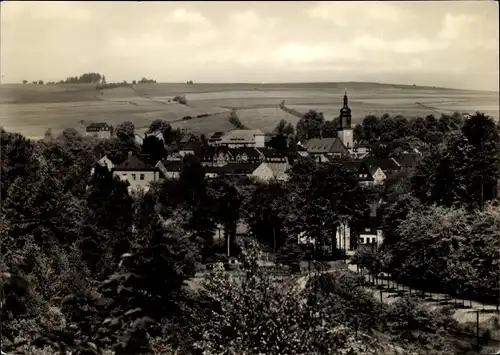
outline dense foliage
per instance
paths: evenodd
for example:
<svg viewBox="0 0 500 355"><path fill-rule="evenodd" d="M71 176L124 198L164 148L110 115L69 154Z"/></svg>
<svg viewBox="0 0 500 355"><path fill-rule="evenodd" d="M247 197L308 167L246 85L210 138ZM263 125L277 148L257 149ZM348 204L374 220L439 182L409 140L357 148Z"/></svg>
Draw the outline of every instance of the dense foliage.
<svg viewBox="0 0 500 355"><path fill-rule="evenodd" d="M35 354L34 345L47 353L100 354L111 349L117 354L163 353L204 354L314 353L381 354L388 349L386 339L378 333L389 334L390 341L434 353L445 349L440 336L452 323L447 314L427 311L413 299L405 298L388 307L380 305L364 290L360 279L342 272L300 279L287 275L285 283L256 265L256 251L275 254L277 261L300 272L299 263L311 251L297 244L297 236L304 232L317 242L315 258L336 259L335 231L341 222L356 225L367 216L369 203L376 198L383 200L381 225L386 237L381 249L358 254L359 262L376 274L384 271L415 287L443 290L452 295L496 301L499 285L500 214L496 202L500 143L498 125L480 113L464 121L459 115L413 119L369 116L354 130L360 139L372 142L379 157L418 147L425 156L413 172L410 168L391 176L379 190L361 188L355 175L337 161L322 164L294 155L294 143L304 138L333 136L332 129L319 113L309 112L295 129L285 122L278 123L274 145L294 156L289 182L264 184L236 177L205 179L205 169L196 157L186 156L178 179L166 179L152 185L148 193L129 194L127 184L94 163L105 154L117 165L131 152L141 152L160 160L179 146L183 133L161 120L152 121L148 134L162 132L164 142L150 134L140 147L136 141L134 125L127 121L117 127L115 136L103 140L82 136L70 128L54 138L49 132L42 141L31 141L18 134L1 131L1 205L0 232L2 251L0 265L2 296L2 350L22 344L24 353ZM215 273L199 288L192 286L200 264L225 259L236 255L244 262L242 274ZM246 246L238 231L242 221L246 222L256 245Z"/></svg>

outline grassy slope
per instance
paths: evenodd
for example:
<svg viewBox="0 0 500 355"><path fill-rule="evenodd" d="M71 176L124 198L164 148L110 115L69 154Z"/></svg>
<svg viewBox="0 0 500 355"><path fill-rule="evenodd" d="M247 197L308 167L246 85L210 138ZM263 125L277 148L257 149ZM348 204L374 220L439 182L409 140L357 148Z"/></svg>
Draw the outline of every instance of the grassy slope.
<svg viewBox="0 0 500 355"><path fill-rule="evenodd" d="M350 104L353 111L353 122L357 123L369 113L380 114L387 112L409 116L452 111L458 104L476 109L483 107L498 107L498 97L496 93L475 92L458 90L373 83L292 83L286 84L143 84L112 89L96 90L94 85L79 84L61 85L0 85L0 124L7 129L21 132L28 136L41 136L48 127L58 130L68 127L74 127L79 120L106 121L114 125L129 119L138 127L148 126L156 118L168 120L175 126L203 132L232 129L227 120L227 112L235 107L244 124L252 128L272 129L281 118L294 123L296 119L275 108L283 99L289 107L302 112L312 109L324 112L325 118L330 119L337 115L342 103L343 89L347 88L350 94ZM189 106L180 105L169 101L177 94L186 94ZM177 122L185 116L195 117L204 113L212 116Z"/></svg>

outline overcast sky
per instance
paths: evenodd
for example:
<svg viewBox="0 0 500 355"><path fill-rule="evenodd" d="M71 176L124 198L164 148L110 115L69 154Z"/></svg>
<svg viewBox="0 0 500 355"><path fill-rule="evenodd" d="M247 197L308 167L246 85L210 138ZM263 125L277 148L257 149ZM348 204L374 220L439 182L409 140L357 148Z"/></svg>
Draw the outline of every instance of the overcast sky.
<svg viewBox="0 0 500 355"><path fill-rule="evenodd" d="M162 82L287 82L326 81L369 81L493 90L499 90L499 18L498 1L484 1L346 2L115 2L51 2L7 1L1 3L1 65L2 83L25 80L57 80L87 72L104 73L109 81L131 80L146 77Z"/></svg>

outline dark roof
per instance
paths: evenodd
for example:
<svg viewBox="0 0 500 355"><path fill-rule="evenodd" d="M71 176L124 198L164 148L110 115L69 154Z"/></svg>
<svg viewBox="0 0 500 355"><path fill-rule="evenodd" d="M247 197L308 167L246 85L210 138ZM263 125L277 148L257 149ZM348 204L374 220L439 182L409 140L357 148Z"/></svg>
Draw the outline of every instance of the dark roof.
<svg viewBox="0 0 500 355"><path fill-rule="evenodd" d="M258 158L261 156L260 151L252 147L241 147L237 148L233 148L229 150L233 156L244 154L251 158Z"/></svg>
<svg viewBox="0 0 500 355"><path fill-rule="evenodd" d="M227 174L249 174L254 172L256 168L260 166L260 163L232 163L219 167L218 173Z"/></svg>
<svg viewBox="0 0 500 355"><path fill-rule="evenodd" d="M257 150L266 158L286 158L286 154L275 149L265 149L261 148Z"/></svg>
<svg viewBox="0 0 500 355"><path fill-rule="evenodd" d="M407 154L403 154L399 157L395 158L398 163L403 167L408 168L412 167L416 167L421 158L420 154L414 153L405 153Z"/></svg>
<svg viewBox="0 0 500 355"><path fill-rule="evenodd" d="M189 142L185 144L179 149L182 150L190 150L195 151L199 149L201 145L195 142Z"/></svg>
<svg viewBox="0 0 500 355"><path fill-rule="evenodd" d="M358 141L360 142L355 142L354 144L354 148L370 148L371 146L371 144L369 142L365 141Z"/></svg>
<svg viewBox="0 0 500 355"><path fill-rule="evenodd" d="M108 129L112 127L107 124L108 123L103 122L93 122L86 126L86 129Z"/></svg>
<svg viewBox="0 0 500 355"><path fill-rule="evenodd" d="M372 156L370 156L363 160L364 162L370 169L380 167L384 172L389 171L394 171L399 169L399 166L397 162L391 158L387 159L383 159Z"/></svg>
<svg viewBox="0 0 500 355"><path fill-rule="evenodd" d="M358 160L354 160L346 161L344 160L339 162L349 171L353 173L358 175L361 174L366 174L367 176L361 179L367 181L373 180L373 177L367 165L362 161Z"/></svg>
<svg viewBox="0 0 500 355"><path fill-rule="evenodd" d="M140 159L139 160L146 164L148 164L154 166L155 166L158 161L158 160L153 159L150 155L146 154L139 154L136 156Z"/></svg>
<svg viewBox="0 0 500 355"><path fill-rule="evenodd" d="M181 171L183 166L183 162L181 161L172 161L162 160L161 162L162 164L168 172L179 172Z"/></svg>
<svg viewBox="0 0 500 355"><path fill-rule="evenodd" d="M342 141L338 138L314 138L307 141L303 145L309 153L313 154L336 153L347 154L348 150Z"/></svg>
<svg viewBox="0 0 500 355"><path fill-rule="evenodd" d="M182 138L180 141L181 145L183 143L189 143L193 138L197 138L194 134L190 133L186 133Z"/></svg>
<svg viewBox="0 0 500 355"><path fill-rule="evenodd" d="M157 169L153 166L144 162L135 155L129 155L127 159L123 162L115 167L114 170L117 171L153 171Z"/></svg>
<svg viewBox="0 0 500 355"><path fill-rule="evenodd" d="M225 133L223 132L215 132L208 138L211 139L218 139L222 137Z"/></svg>

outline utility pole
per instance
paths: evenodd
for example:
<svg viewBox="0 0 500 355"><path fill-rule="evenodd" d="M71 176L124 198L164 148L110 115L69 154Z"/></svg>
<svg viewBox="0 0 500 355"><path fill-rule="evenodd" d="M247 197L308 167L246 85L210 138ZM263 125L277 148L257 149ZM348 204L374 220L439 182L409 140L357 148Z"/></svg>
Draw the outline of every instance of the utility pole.
<svg viewBox="0 0 500 355"><path fill-rule="evenodd" d="M480 348L480 344L479 329L479 310L477 310L476 313L476 332L477 350L481 349Z"/></svg>
<svg viewBox="0 0 500 355"><path fill-rule="evenodd" d="M276 254L276 239L275 232L275 228L273 225L273 242L274 248L273 246L274 254Z"/></svg>

